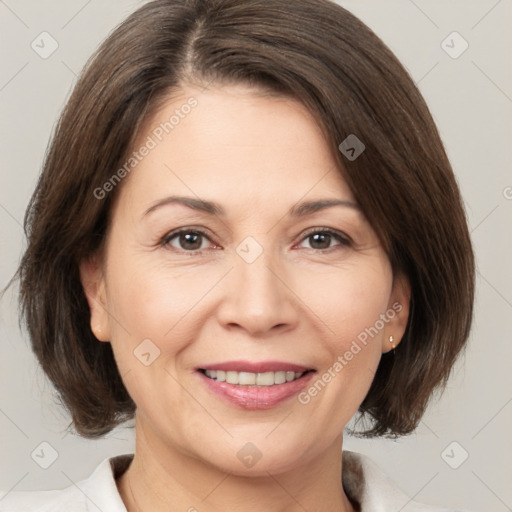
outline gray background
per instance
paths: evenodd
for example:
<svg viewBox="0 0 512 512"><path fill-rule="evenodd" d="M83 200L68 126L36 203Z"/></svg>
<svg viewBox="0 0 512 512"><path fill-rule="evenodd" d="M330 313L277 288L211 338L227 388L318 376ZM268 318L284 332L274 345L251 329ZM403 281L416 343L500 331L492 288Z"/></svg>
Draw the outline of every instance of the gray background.
<svg viewBox="0 0 512 512"><path fill-rule="evenodd" d="M512 511L512 435L511 323L512 309L512 275L510 271L512 199L511 146L512 107L511 0L492 0L423 0L365 1L347 0L339 2L368 24L399 57L421 89L437 123L464 195L478 263L478 289L474 327L466 355L458 362L444 396L432 404L415 434L397 441L345 439L345 448L367 453L416 500L489 512ZM143 2L120 0L104 2L97 0L40 1L0 0L1 73L0 77L1 133L0 243L1 251L0 287L4 285L15 270L25 243L21 225L26 205L36 183L49 136L84 63L112 28ZM123 426L103 440L87 441L65 432L69 421L52 396L52 390L30 352L26 335L18 331L15 286L1 301L0 416L0 489L15 490L61 488L88 476L103 458L133 450L133 431ZM59 45L53 54L44 60L30 46L43 30L49 32ZM450 57L440 43L455 30L469 43L469 48L457 58ZM57 458L46 470L39 466L50 463L51 449L38 446L45 441L55 449ZM460 50L462 42L448 39L452 52Z"/></svg>

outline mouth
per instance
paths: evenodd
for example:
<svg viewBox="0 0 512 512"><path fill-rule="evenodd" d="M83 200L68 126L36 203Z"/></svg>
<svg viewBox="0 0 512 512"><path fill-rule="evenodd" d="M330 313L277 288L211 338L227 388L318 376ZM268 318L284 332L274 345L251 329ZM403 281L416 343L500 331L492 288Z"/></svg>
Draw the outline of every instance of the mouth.
<svg viewBox="0 0 512 512"><path fill-rule="evenodd" d="M196 373L200 378L200 380L212 394L212 397L220 398L231 405L240 408L251 410L270 409L285 401L300 392L311 380L317 370L293 363L273 362L255 363L240 361L231 361L197 368Z"/></svg>
<svg viewBox="0 0 512 512"><path fill-rule="evenodd" d="M301 378L306 374L315 371L312 369L300 372L288 371L282 371L260 372L256 373L252 372L223 370L207 370L202 368L197 370L208 378L218 382L225 382L229 384L241 386L248 386L267 387L284 384L288 382L293 382Z"/></svg>

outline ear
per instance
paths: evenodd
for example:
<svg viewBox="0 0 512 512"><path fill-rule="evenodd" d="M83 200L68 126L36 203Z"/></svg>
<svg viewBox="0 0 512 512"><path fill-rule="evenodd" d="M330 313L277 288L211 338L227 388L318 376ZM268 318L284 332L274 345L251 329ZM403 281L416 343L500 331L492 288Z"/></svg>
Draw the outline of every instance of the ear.
<svg viewBox="0 0 512 512"><path fill-rule="evenodd" d="M384 331L384 336L382 342L382 352L385 353L390 351L400 343L405 332L409 316L411 291L409 281L404 274L398 274L394 276L392 291L388 305L388 309L385 314L388 319ZM392 341L389 340L392 335Z"/></svg>
<svg viewBox="0 0 512 512"><path fill-rule="evenodd" d="M99 256L93 256L83 260L79 264L80 277L85 294L89 305L90 313L90 327L96 338L100 341L110 341L110 330L108 310L106 296L105 280L103 274L101 262Z"/></svg>

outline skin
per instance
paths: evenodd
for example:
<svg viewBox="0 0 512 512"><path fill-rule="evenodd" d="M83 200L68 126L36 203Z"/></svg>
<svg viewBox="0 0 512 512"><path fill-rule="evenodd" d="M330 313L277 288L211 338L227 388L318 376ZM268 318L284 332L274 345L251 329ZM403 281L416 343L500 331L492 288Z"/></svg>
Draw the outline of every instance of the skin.
<svg viewBox="0 0 512 512"><path fill-rule="evenodd" d="M199 103L124 179L114 206L103 253L83 262L80 269L91 312L91 328L100 342L110 342L125 385L136 404L136 449L133 462L116 483L128 511L153 510L250 511L355 511L341 484L343 430L367 394L382 353L391 349L390 335L398 344L406 328L410 290L405 278L393 274L387 255L340 173L317 124L303 105L289 98L271 97L242 85L210 87L206 92L187 84L148 121L135 147L140 147L153 130L193 95ZM396 301L403 307L307 405L299 402L295 396L269 410L247 410L224 402L206 388L195 370L198 366L230 360L282 360L315 368L320 378L366 327L372 326ZM225 209L225 217L197 211L180 204L168 204L143 215L152 205L172 194L215 201ZM292 218L286 212L299 202L323 198L344 200L355 205L330 207L301 218ZM161 352L147 367L133 353L143 339L150 339ZM264 252L250 264L235 249L248 237L255 238ZM250 469L241 463L236 453L250 441L263 455ZM166 235L181 227L204 231L205 236L187 241L177 236L161 244ZM315 241L307 230L326 227L351 241L347 244L327 235Z"/></svg>

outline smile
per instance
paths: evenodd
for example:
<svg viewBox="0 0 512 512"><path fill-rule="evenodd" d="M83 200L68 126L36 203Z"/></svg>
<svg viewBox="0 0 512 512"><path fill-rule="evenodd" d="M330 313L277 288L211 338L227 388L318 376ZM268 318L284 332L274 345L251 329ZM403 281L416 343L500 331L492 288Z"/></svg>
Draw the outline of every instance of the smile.
<svg viewBox="0 0 512 512"><path fill-rule="evenodd" d="M251 410L263 410L272 408L289 400L300 392L308 385L317 371L300 365L275 361L271 362L257 363L245 361L230 361L196 369L195 374L208 391L212 399L219 399L225 403L240 409Z"/></svg>
<svg viewBox="0 0 512 512"><path fill-rule="evenodd" d="M302 377L307 372L280 371L259 373L243 372L219 370L200 370L209 378L219 382L226 382L230 384L242 386L257 386L266 387L283 384L287 382L292 382Z"/></svg>

